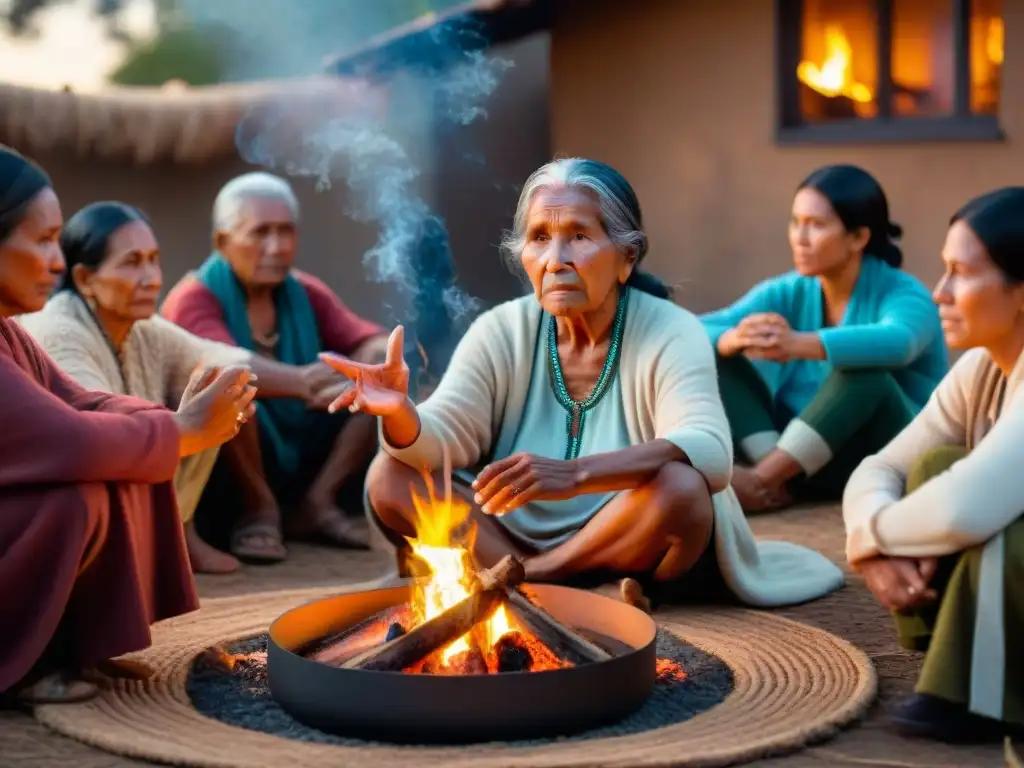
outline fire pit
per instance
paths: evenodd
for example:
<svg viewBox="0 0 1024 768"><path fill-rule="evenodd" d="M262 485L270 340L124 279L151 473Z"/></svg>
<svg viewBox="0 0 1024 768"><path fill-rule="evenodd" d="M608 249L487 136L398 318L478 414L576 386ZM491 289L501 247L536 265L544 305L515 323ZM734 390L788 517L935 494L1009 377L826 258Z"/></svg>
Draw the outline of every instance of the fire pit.
<svg viewBox="0 0 1024 768"><path fill-rule="evenodd" d="M533 657L534 667L525 671L490 672L501 653L491 652L487 671L465 666L465 650L451 657L457 667L440 674L425 673L421 662L408 671L385 671L344 667L315 660L302 652L345 627L360 627L348 637L361 642L384 641L390 626L388 608L401 615L415 588L410 586L362 592L317 601L286 612L270 628L267 655L268 686L276 701L297 720L326 732L392 742L445 743L519 739L568 734L617 720L639 708L650 695L656 678L655 623L643 612L609 597L554 585L531 585L527 593L550 613L611 651L607 660L569 666L563 659L556 667L549 656ZM525 650L507 641L506 664L538 650L533 642Z"/></svg>
<svg viewBox="0 0 1024 768"><path fill-rule="evenodd" d="M439 500L428 482L429 500L414 499L418 513L417 536L409 542L420 573L406 586L343 595L301 606L284 614L270 627L267 660L268 685L275 700L297 720L324 731L380 740L451 743L518 739L567 734L618 720L638 709L651 694L657 675L656 624L646 613L622 602L593 593L551 585L523 585L524 567L510 555L488 570L476 570L471 557L473 533L468 505L452 496L451 489Z"/></svg>

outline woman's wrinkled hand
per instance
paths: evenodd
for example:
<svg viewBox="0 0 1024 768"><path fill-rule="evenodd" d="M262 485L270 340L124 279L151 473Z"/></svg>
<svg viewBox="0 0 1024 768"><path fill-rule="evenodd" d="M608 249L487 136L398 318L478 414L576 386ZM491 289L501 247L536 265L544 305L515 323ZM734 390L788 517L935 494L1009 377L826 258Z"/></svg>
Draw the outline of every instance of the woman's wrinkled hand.
<svg viewBox="0 0 1024 768"><path fill-rule="evenodd" d="M891 557L877 557L860 563L857 567L858 572L862 575L868 588L876 597L882 605L891 611L904 611L933 601L938 598L936 591L928 586L937 568L937 560L933 558L918 559Z"/></svg>
<svg viewBox="0 0 1024 768"><path fill-rule="evenodd" d="M351 411L361 411L377 416L389 416L399 411L407 401L409 389L409 369L403 357L404 331L403 326L397 326L388 339L386 356L382 363L361 363L339 355L327 353L321 355L322 361L351 380L352 384L331 403L328 410L333 413L347 407Z"/></svg>
<svg viewBox="0 0 1024 768"><path fill-rule="evenodd" d="M221 369L213 367L201 368L194 372L182 397L175 416L181 433L181 456L191 455L220 445L234 437L243 424L256 413L254 401L257 389L254 385L256 378L247 367L233 366Z"/></svg>
<svg viewBox="0 0 1024 768"><path fill-rule="evenodd" d="M579 468L571 461L545 458L526 453L518 453L486 466L471 485L476 492L474 500L486 514L504 515L532 501L545 500L565 500L577 495L581 478Z"/></svg>

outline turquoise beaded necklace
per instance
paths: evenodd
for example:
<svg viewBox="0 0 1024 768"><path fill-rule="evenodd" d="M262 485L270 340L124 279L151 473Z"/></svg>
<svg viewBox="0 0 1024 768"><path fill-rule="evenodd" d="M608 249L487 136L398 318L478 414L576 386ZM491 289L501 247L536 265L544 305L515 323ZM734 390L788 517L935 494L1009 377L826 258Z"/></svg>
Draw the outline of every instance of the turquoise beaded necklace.
<svg viewBox="0 0 1024 768"><path fill-rule="evenodd" d="M566 424L567 438L565 460L577 458L581 448L583 431L587 412L594 408L608 390L617 370L625 319L627 301L628 287L623 285L618 301L608 354L599 377L592 391L583 401L572 400L565 384L557 344L557 324L554 316L550 317L548 333L548 347L549 367L554 393L559 403L567 412Z"/></svg>

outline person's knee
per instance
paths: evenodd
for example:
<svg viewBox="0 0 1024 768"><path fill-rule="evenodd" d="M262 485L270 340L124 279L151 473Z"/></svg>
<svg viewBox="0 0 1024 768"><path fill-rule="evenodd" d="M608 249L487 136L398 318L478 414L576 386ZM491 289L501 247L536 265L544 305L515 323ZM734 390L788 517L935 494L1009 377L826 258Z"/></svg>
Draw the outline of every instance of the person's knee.
<svg viewBox="0 0 1024 768"><path fill-rule="evenodd" d="M692 466L679 462L670 462L661 468L650 484L652 495L651 503L653 508L661 518L668 533L690 533L709 528L713 521L713 504L711 495L704 477Z"/></svg>
<svg viewBox="0 0 1024 768"><path fill-rule="evenodd" d="M1004 535L1004 568L1007 573L1006 583L1019 584L1024 576L1024 515L1006 528Z"/></svg>
<svg viewBox="0 0 1024 768"><path fill-rule="evenodd" d="M85 548L82 557L82 565L90 564L102 547L108 535L110 524L110 490L105 483L94 482L60 486L49 491L52 496L47 500L49 505L59 509L61 513L70 512L75 514L61 514L61 526L67 534L69 529L75 532L67 540L80 542Z"/></svg>
<svg viewBox="0 0 1024 768"><path fill-rule="evenodd" d="M826 383L844 390L850 390L862 393L891 391L895 394L901 391L899 386L891 372L887 370L869 369L862 369L844 370L833 370L826 381Z"/></svg>
<svg viewBox="0 0 1024 768"><path fill-rule="evenodd" d="M417 478L416 473L409 467L384 451L380 451L372 461L366 476L366 496L374 513L385 526L392 529L403 528L410 510L410 486Z"/></svg>
<svg viewBox="0 0 1024 768"><path fill-rule="evenodd" d="M906 486L907 493L913 492L934 477L948 470L957 462L965 457L968 452L966 446L950 445L942 445L925 452L914 461L907 475Z"/></svg>

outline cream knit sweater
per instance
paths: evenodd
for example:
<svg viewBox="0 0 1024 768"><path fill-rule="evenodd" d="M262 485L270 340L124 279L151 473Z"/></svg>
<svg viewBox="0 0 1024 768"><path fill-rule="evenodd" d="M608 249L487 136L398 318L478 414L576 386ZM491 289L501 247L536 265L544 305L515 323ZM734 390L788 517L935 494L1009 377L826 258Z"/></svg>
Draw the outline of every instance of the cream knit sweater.
<svg viewBox="0 0 1024 768"><path fill-rule="evenodd" d="M920 414L879 453L866 459L852 475L844 492L843 508L847 532L847 556L851 563L878 555L919 557L947 555L990 540L1024 513L1024 372L1024 355L1017 363L1012 375L1007 380L984 349L973 349L962 356L942 381ZM970 455L908 496L903 496L907 474L916 460L930 449L947 445L966 446Z"/></svg>
<svg viewBox="0 0 1024 768"><path fill-rule="evenodd" d="M248 359L248 351L198 337L159 316L136 322L122 347L120 364L81 298L69 292L60 292L51 298L40 312L16 318L63 370L86 389L132 395L176 409L195 367L202 362L222 365L245 364Z"/></svg>
<svg viewBox="0 0 1024 768"><path fill-rule="evenodd" d="M775 606L800 602L826 595L844 584L840 568L815 551L783 541L756 542L729 483L732 463L732 440L718 390L713 350L697 317L673 304L632 289L629 299L619 369L628 432L634 445L662 438L677 444L707 480L714 495L716 551L726 583L743 602L759 606ZM509 446L496 444L499 436L510 442L525 405L542 313L533 295L498 305L478 318L461 341L436 391L418 407L422 425L421 435L409 448L397 449L380 440L387 452L412 467L435 469L441 467L443 447L448 447L454 468L470 468L494 455L505 455ZM552 429L564 429L561 422Z"/></svg>
<svg viewBox="0 0 1024 768"><path fill-rule="evenodd" d="M1024 357L1020 357L1009 377L1005 376L984 349L974 349L963 355L941 382L920 414L879 453L866 459L851 476L844 494L843 507L847 533L847 558L852 563L880 555L921 558L954 554L976 545L982 548L976 589L969 699L971 712L999 719L1003 714L1007 654L1003 595L1007 579L1003 530L1020 518L1024 509ZM950 445L968 447L968 456L905 497L906 477L915 461L930 449Z"/></svg>

